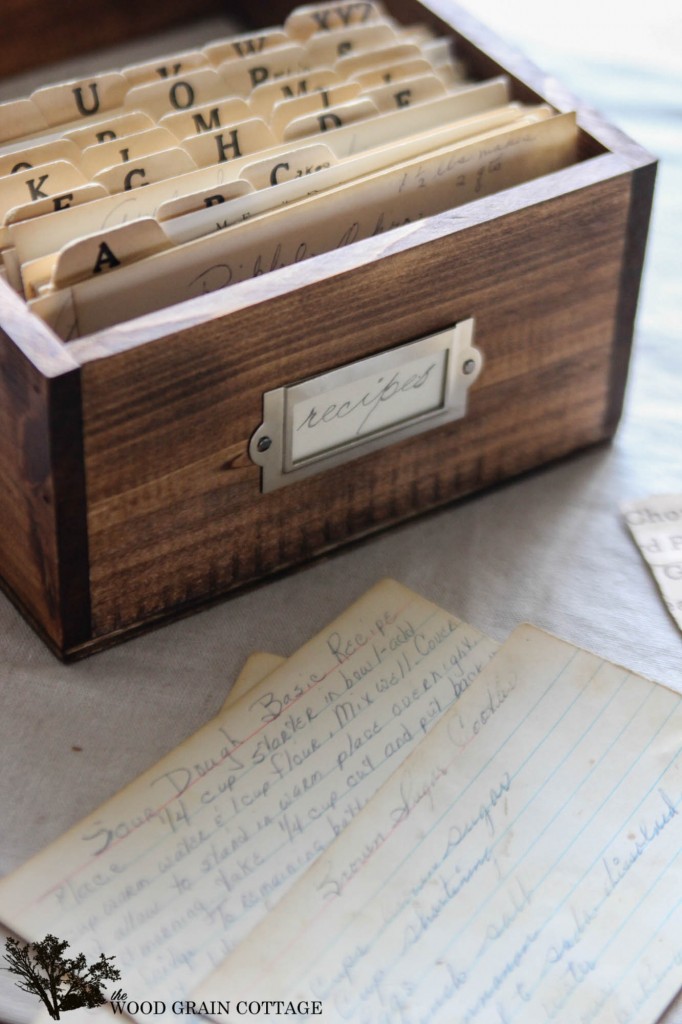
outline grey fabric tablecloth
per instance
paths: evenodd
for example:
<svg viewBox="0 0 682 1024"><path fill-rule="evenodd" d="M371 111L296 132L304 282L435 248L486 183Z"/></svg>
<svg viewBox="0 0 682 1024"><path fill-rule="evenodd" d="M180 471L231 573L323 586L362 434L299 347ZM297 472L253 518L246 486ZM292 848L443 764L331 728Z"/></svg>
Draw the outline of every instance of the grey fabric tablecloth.
<svg viewBox="0 0 682 1024"><path fill-rule="evenodd" d="M546 66L663 160L625 417L615 441L386 533L187 619L68 668L57 663L10 604L0 595L0 875L13 870L215 714L246 656L257 649L289 654L383 575L393 576L501 640L519 623L527 620L682 692L682 640L618 514L619 502L649 494L682 492L682 366L679 237L682 198L681 77L674 64L682 49L679 5L659 0L638 7L637 46L632 43L634 5L605 4L617 16L604 23L586 1L543 8L536 0L482 0L475 11L521 42L539 64ZM20 995L8 975L0 974L0 1022L22 1024L32 1018L36 1001ZM666 1024L682 1022L682 1001L665 1016ZM147 54L138 43L128 51L131 61ZM13 94L2 85L0 98Z"/></svg>

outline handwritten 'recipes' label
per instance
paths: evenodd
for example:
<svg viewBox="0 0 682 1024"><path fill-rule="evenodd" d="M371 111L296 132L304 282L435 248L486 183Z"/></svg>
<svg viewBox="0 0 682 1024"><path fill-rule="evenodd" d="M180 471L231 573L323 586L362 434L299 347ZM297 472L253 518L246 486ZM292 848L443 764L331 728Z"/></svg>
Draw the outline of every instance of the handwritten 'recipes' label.
<svg viewBox="0 0 682 1024"><path fill-rule="evenodd" d="M361 439L393 425L442 407L444 388L444 375L447 364L447 352L442 350L411 361L389 373L385 372L363 377L358 380L293 404L292 459L294 463L351 441Z"/></svg>

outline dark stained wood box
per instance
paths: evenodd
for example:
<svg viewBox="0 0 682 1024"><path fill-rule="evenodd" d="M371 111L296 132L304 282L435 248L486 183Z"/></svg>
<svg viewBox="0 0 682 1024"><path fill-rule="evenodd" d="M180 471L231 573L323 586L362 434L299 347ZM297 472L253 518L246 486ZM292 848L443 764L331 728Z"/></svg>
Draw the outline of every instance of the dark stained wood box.
<svg viewBox="0 0 682 1024"><path fill-rule="evenodd" d="M63 658L81 656L335 546L612 436L621 413L655 174L652 157L512 51L461 9L443 0L385 0L389 12L404 23L426 22L455 39L476 78L509 73L516 98L579 111L581 160L572 167L420 222L410 234L392 232L126 323L73 343L65 344L0 280L0 570L4 587L54 651ZM485 369L471 391L466 417L264 495L259 470L248 456L249 439L262 421L263 393L435 332L471 316L476 318L476 346L485 354ZM55 60L193 15L217 12L222 5L175 0L163 4L101 3L96 18L86 0L46 6L42 0L10 0L3 12L4 68L7 73L33 64L37 30L44 59ZM291 5L274 2L250 6L244 24L282 22Z"/></svg>

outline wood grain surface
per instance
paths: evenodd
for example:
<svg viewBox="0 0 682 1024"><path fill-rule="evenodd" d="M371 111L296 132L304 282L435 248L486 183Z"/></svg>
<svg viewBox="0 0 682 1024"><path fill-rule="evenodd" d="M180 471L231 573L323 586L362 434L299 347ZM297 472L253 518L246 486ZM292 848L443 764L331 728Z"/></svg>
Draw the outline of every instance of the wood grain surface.
<svg viewBox="0 0 682 1024"><path fill-rule="evenodd" d="M0 477L3 485L0 489L0 560L5 587L50 645L60 650L83 642L90 635L89 590L83 468L80 374L77 368L53 377L42 375L14 341L0 329Z"/></svg>
<svg viewBox="0 0 682 1024"><path fill-rule="evenodd" d="M134 0L101 0L94 6L86 0L63 0L59 3L47 3L42 0L2 0L2 24L3 40L11 40L11 45L3 47L1 75L12 75L27 69L73 57L78 54L119 43L147 33L151 33L187 19L218 11L225 6L218 0L166 0L162 3L139 3Z"/></svg>
<svg viewBox="0 0 682 1024"><path fill-rule="evenodd" d="M403 251L148 344L86 363L82 370L94 636L120 630L255 579L371 531L604 438L611 429L609 388L617 345L615 330L625 231L630 201L630 177L621 176ZM262 393L435 331L472 315L477 320L477 342L487 361L465 419L265 496L260 493L259 472L246 455L249 438L261 421Z"/></svg>
<svg viewBox="0 0 682 1024"><path fill-rule="evenodd" d="M8 424L4 456L10 478L31 497L28 505L8 498L27 540L9 557L5 583L55 644L73 653L171 616L350 540L611 435L621 412L653 181L652 158L591 111L581 109L581 162L561 172L316 259L138 319L65 346L2 287L2 324L35 372L31 423L38 423L39 444L30 444L31 457L42 452L50 494L35 514L36 484L26 463L28 447ZM477 341L488 360L465 419L270 495L260 495L259 471L247 457L248 440L261 421L263 393L433 332L472 315L477 319ZM518 99L549 98L561 110L576 105L573 98L459 8L452 7L460 50L479 76L508 72ZM441 0L388 0L389 11L405 22L424 21L451 32ZM250 13L265 24L284 19L290 5L271 3ZM76 29L85 4L73 1L62 14ZM25 415L13 382L7 416ZM18 550L30 551L33 570L22 580ZM110 41L119 40L121 28L108 28ZM172 22L180 3L165 12Z"/></svg>

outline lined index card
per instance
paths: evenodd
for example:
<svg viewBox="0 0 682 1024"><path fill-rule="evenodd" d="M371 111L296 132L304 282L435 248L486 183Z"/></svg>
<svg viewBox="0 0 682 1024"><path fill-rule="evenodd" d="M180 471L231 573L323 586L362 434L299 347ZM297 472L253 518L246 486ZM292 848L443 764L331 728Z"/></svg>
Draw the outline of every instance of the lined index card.
<svg viewBox="0 0 682 1024"><path fill-rule="evenodd" d="M50 930L87 955L114 955L131 998L164 1001L169 1012L154 1019L172 1020L171 1002L186 996L267 913L310 864L325 851L446 710L469 692L497 645L479 631L391 580L377 585L238 702L24 866L0 882L0 917L18 933L35 940Z"/></svg>
<svg viewBox="0 0 682 1024"><path fill-rule="evenodd" d="M226 711L268 675L283 664L286 658L267 652L254 652L246 661L231 687L227 697L222 706L220 714ZM115 1012L109 1002L99 1007L70 1011L69 1021L73 1024L97 1024L122 1018L127 1021L131 1019L127 1013L118 1013L118 1007ZM45 1008L41 1007L37 1014L32 1017L30 1024L48 1024L53 1019ZM183 1014L186 1021L189 1016L191 1024L193 1015Z"/></svg>
<svg viewBox="0 0 682 1024"><path fill-rule="evenodd" d="M332 847L246 941L196 994L208 1002L229 991L234 1001L256 991L261 999L322 999L326 1024L512 1024L647 1024L656 1020L682 984L682 697L525 625L513 634L462 701L453 707Z"/></svg>

